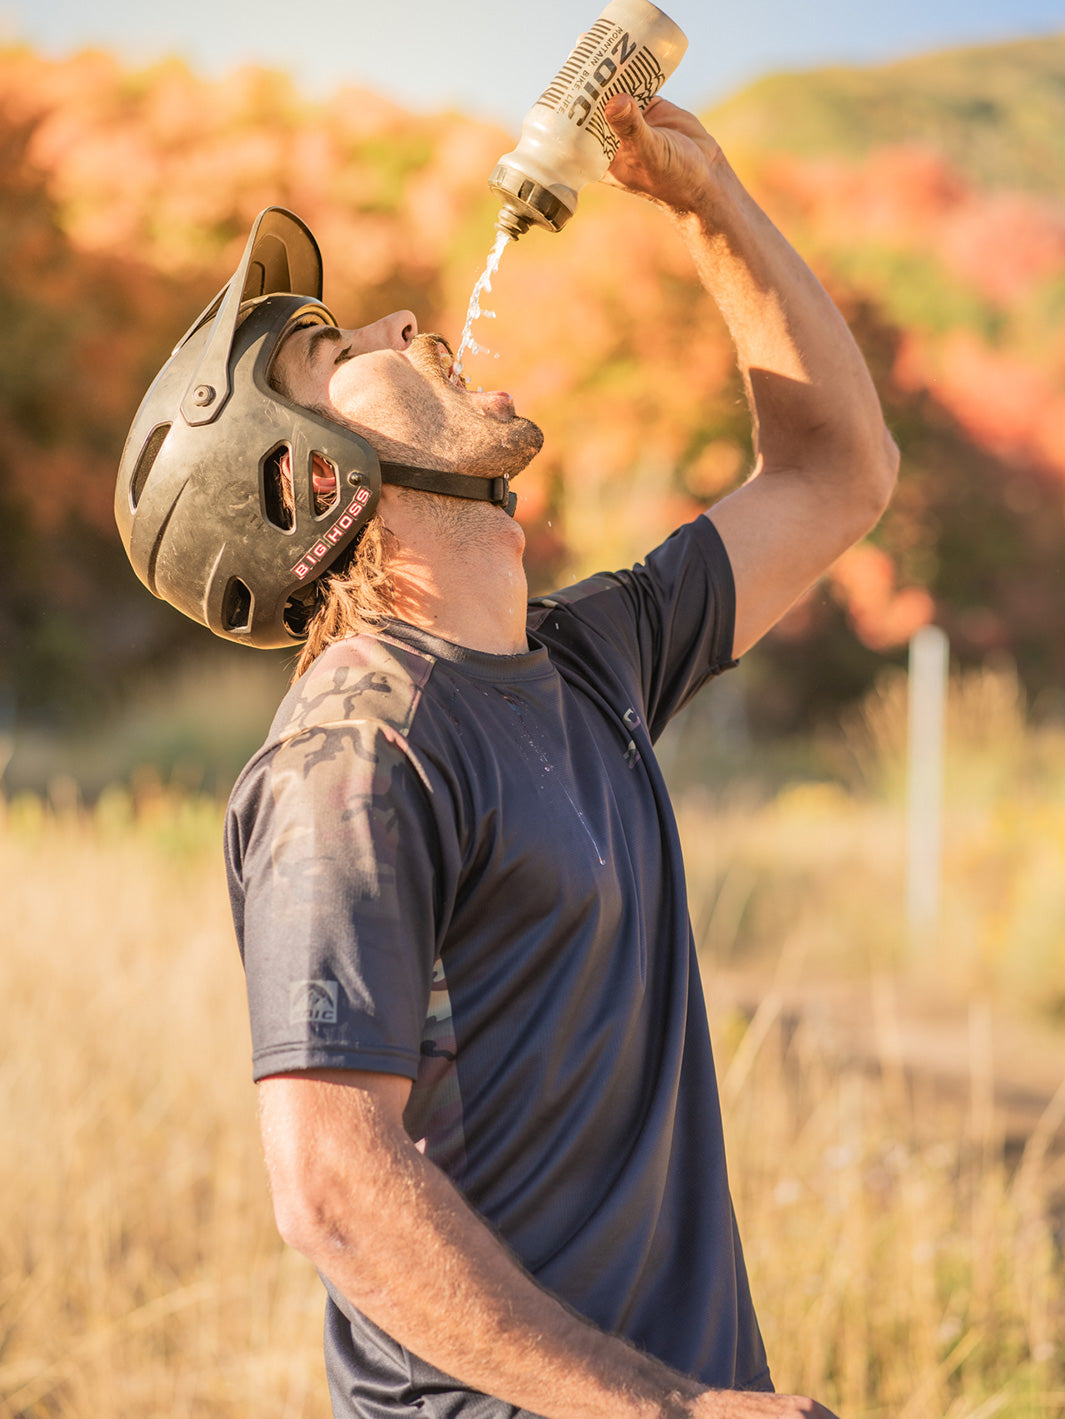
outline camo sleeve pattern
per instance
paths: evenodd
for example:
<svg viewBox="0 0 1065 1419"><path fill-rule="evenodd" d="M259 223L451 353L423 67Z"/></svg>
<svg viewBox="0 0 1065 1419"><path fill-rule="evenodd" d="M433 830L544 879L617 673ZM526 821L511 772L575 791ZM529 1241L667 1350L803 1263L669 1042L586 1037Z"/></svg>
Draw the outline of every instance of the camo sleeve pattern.
<svg viewBox="0 0 1065 1419"><path fill-rule="evenodd" d="M241 888L239 910L251 1014L255 1079L284 1070L328 1067L368 1069L416 1077L436 951L433 851L436 830L420 772L395 727L380 721L358 719L307 726L262 757L238 788L231 810L231 852L239 853Z"/></svg>

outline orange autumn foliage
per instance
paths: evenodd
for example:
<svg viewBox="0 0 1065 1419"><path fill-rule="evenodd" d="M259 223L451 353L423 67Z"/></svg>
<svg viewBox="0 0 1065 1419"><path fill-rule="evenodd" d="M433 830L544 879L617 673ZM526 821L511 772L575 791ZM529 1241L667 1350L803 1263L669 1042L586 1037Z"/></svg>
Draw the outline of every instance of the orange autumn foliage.
<svg viewBox="0 0 1065 1419"><path fill-rule="evenodd" d="M491 246L494 209L486 174L514 136L456 113L415 116L375 94L353 88L311 103L282 75L247 70L210 83L173 61L136 73L98 52L55 62L23 48L0 50L0 500L8 581L0 583L0 622L24 648L58 617L106 670L166 656L188 630L145 602L124 571L111 520L113 472L129 417L172 342L233 268L254 213L267 204L292 206L313 228L325 255L326 297L344 323L362 323L391 308L412 307L422 327L458 337L470 289ZM820 595L791 616L780 643L804 643L814 679L818 646L843 633L867 648L866 669L932 617L951 628L959 655L985 653L988 623L1037 684L1065 674L1065 657L1043 633L1065 610L1053 568L1065 547L1065 340L1055 315L1065 298L1065 205L1043 195L979 186L931 144L911 141L878 145L859 160L826 152L806 159L765 150L749 162L756 196L807 256L851 320L871 362L904 455L902 491L872 542L837 563ZM535 586L636 557L674 525L742 480L751 467L749 423L725 327L698 287L680 239L654 209L603 188L583 192L578 217L558 238L533 231L507 250L476 339L496 353L467 360L473 382L512 390L548 433L544 453L519 484Z"/></svg>

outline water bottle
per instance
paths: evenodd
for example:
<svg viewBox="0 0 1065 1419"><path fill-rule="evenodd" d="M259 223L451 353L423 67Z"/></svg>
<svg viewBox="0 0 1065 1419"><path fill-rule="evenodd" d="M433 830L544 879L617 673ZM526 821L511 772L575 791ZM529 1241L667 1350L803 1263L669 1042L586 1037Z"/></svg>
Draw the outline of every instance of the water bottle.
<svg viewBox="0 0 1065 1419"><path fill-rule="evenodd" d="M496 226L515 239L535 223L557 233L576 210L579 189L604 175L619 144L602 111L608 99L619 93L631 94L643 110L678 64L688 46L684 33L665 13L646 0L611 0L592 27L583 35L554 80L526 116L517 148L500 158L488 182L503 200Z"/></svg>

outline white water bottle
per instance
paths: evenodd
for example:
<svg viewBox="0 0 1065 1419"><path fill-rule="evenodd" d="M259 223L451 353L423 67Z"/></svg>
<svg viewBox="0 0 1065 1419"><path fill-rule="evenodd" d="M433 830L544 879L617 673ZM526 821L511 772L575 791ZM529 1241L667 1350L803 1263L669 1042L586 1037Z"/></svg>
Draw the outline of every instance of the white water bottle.
<svg viewBox="0 0 1065 1419"><path fill-rule="evenodd" d="M496 226L515 238L535 223L557 233L576 210L579 189L603 176L619 145L602 111L608 99L619 93L631 94L643 110L678 64L688 46L684 33L665 13L646 0L611 0L593 26L584 34L550 86L526 115L517 149L501 157L488 182L503 200Z"/></svg>

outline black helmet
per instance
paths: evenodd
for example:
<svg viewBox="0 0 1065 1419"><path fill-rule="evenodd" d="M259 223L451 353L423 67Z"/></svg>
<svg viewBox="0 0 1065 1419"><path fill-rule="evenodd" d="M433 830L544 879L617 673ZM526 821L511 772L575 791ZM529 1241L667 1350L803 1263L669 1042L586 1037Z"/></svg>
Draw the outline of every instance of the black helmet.
<svg viewBox="0 0 1065 1419"><path fill-rule="evenodd" d="M115 512L122 541L136 573L151 591L224 638L264 648L290 645L302 639L314 604L313 582L355 541L378 505L382 478L430 491L489 500L514 511L506 479L480 479L381 463L370 444L348 428L286 399L267 382L271 361L284 336L298 320L337 324L322 300L322 260L311 231L293 214L275 206L257 217L235 275L183 336L143 399L124 446L116 489ZM332 488L325 495L314 474L315 455L333 470Z"/></svg>

